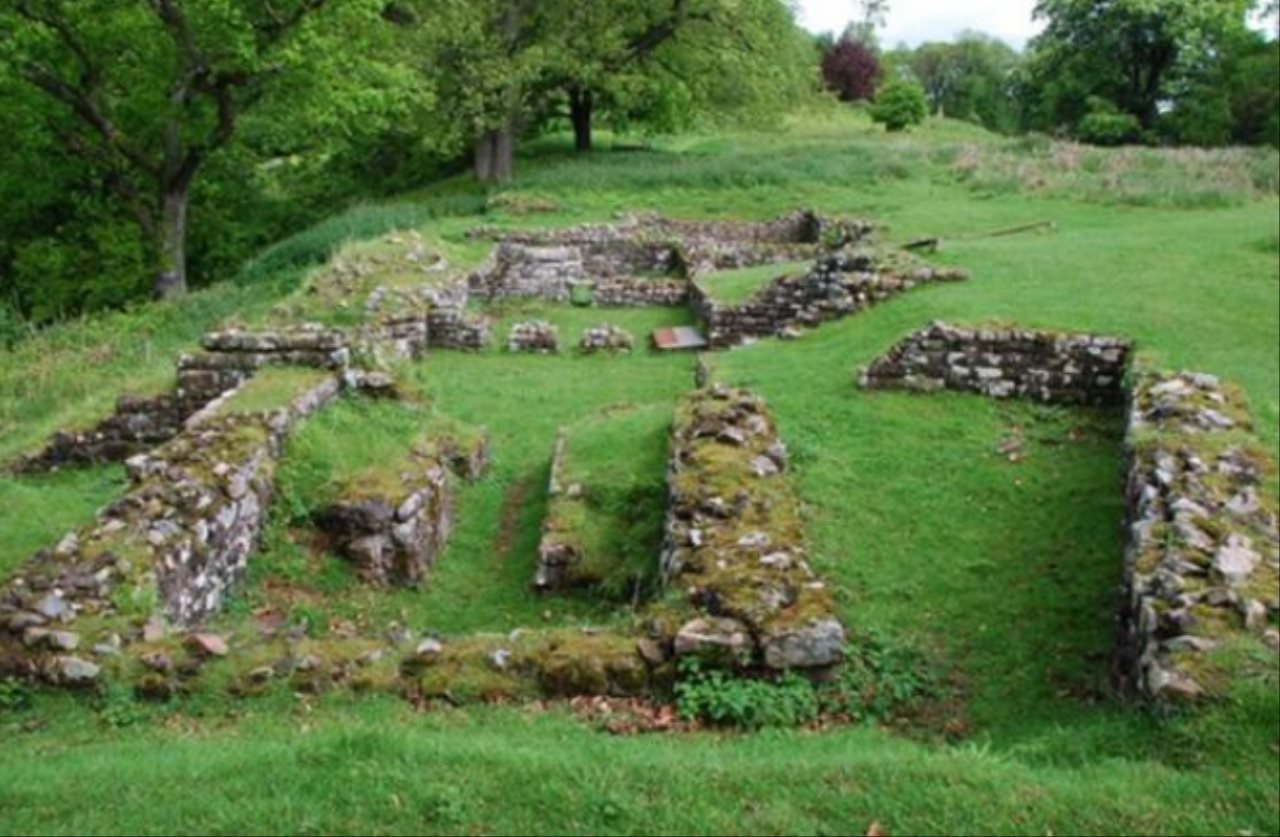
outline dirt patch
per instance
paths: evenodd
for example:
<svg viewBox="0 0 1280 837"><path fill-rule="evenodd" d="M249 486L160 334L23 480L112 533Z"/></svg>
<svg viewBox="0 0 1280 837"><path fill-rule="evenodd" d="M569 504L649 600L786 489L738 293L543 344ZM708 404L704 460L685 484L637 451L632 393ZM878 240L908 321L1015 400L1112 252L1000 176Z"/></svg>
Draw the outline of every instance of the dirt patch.
<svg viewBox="0 0 1280 837"><path fill-rule="evenodd" d="M527 504L537 489L539 481L536 477L527 477L514 483L508 488L503 504L500 516L498 537L495 543L495 549L500 561L505 561L510 555L520 535L522 515Z"/></svg>

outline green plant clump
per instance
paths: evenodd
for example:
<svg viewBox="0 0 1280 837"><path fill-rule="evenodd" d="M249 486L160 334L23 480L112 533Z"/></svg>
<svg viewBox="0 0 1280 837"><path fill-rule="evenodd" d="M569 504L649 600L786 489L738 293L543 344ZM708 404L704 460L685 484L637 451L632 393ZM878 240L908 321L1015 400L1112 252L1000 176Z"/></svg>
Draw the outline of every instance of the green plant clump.
<svg viewBox="0 0 1280 837"><path fill-rule="evenodd" d="M924 91L917 83L904 81L895 81L885 86L878 96L870 111L873 121L884 125L889 132L900 132L909 127L923 123L928 114L928 106Z"/></svg>

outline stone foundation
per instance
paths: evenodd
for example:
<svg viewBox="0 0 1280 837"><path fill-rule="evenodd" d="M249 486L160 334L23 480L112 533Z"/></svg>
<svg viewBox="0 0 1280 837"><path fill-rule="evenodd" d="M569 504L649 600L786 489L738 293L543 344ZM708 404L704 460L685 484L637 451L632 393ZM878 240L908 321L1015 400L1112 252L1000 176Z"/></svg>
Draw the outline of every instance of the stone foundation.
<svg viewBox="0 0 1280 837"><path fill-rule="evenodd" d="M1149 701L1186 700L1225 696L1231 683L1216 663L1215 654L1243 635L1261 639L1270 633L1273 650L1280 602L1280 535L1276 504L1265 483L1276 464L1261 446L1239 435L1252 427L1240 396L1225 389L1211 376L1182 373L1174 376L1142 375L1134 392L1126 447L1129 463L1127 493L1128 540L1121 595L1115 675L1122 692Z"/></svg>
<svg viewBox="0 0 1280 837"><path fill-rule="evenodd" d="M362 580L376 585L417 587L433 567L451 532L453 520L453 498L445 465L416 451L393 492L361 485L359 481L343 490L344 499L319 512L315 517L318 527L329 536L336 551L352 562Z"/></svg>
<svg viewBox="0 0 1280 837"><path fill-rule="evenodd" d="M716 301L705 279L695 279L691 293L692 306L707 334L711 349L726 349L754 340L778 336L793 337L800 335L798 329L815 327L823 323L853 315L878 303L926 284L965 280L965 272L918 265L906 269L882 265L873 253L843 252L823 257L803 274L782 276L756 293L749 301L739 304L726 304Z"/></svg>
<svg viewBox="0 0 1280 837"><path fill-rule="evenodd" d="M559 352L559 340L558 329L553 324L543 321L533 321L514 325L509 336L507 346L509 352L516 353L555 354Z"/></svg>
<svg viewBox="0 0 1280 837"><path fill-rule="evenodd" d="M743 667L761 666L773 670L830 668L843 660L845 635L825 586L810 569L798 502L786 476L787 456L768 408L761 399L744 391L715 388L690 395L677 410L669 478L671 499L662 564L665 583L686 592L690 603L706 615L681 626L674 641L677 654L707 656Z"/></svg>
<svg viewBox="0 0 1280 837"><path fill-rule="evenodd" d="M628 331L612 324L603 324L587 330L579 344L580 352L584 354L595 354L604 352L613 353L629 353L635 349L635 337Z"/></svg>
<svg viewBox="0 0 1280 837"><path fill-rule="evenodd" d="M582 551L569 532L562 531L558 521L561 515L557 513L557 506L569 503L583 508L575 508L574 518L587 514L583 496L583 487L579 484L566 485L564 476L568 441L566 430L562 428L558 434L552 454L548 487L548 513L543 525L542 536L539 546L537 567L533 587L540 592L562 591L577 586L573 570L582 562Z"/></svg>
<svg viewBox="0 0 1280 837"><path fill-rule="evenodd" d="M1118 632L1113 674L1121 693L1151 703L1225 697L1230 692L1233 664L1224 664L1222 655L1243 642L1269 645L1272 653L1280 641L1275 623L1280 609L1280 525L1275 500L1264 483L1276 465L1265 449L1248 435L1253 426L1242 397L1210 375L1140 373L1129 392L1131 344L1115 338L1006 329L964 329L937 323L903 342L860 374L863 388L971 392L997 398L1024 397L1048 403L1126 408L1128 413L1126 506L1127 538L1117 620Z"/></svg>
<svg viewBox="0 0 1280 837"><path fill-rule="evenodd" d="M10 470L19 474L42 473L64 469L120 462L172 439L180 432L187 415L183 405L173 395L163 395L152 398L124 395L119 400L114 414L90 430L81 432L69 431L56 433L45 449L14 464Z"/></svg>
<svg viewBox="0 0 1280 837"><path fill-rule="evenodd" d="M335 399L341 390L337 379L330 379L298 396L289 407L267 415L210 417L169 444L128 461L133 487L125 496L102 511L95 524L65 537L57 548L34 555L0 590L0 674L37 678L58 685L83 685L96 678L100 665L89 658L115 656L123 643L139 638L138 625L158 617L179 628L192 625L219 611L229 590L239 581L260 538L272 492L272 471L284 437L296 423ZM72 659L52 652L79 650L84 653ZM55 634L59 648L52 648L46 638ZM81 623L92 633L80 634Z"/></svg>
<svg viewBox="0 0 1280 837"><path fill-rule="evenodd" d="M1127 400L1124 384L1132 347L1127 341L1101 336L1062 334L1005 328L969 329L937 323L905 340L861 373L860 383L863 388L881 390L895 389L928 392L947 390L969 392L999 398L1027 398L1048 403L1120 407Z"/></svg>
<svg viewBox="0 0 1280 837"><path fill-rule="evenodd" d="M816 258L824 252L862 242L873 234L871 225L860 222L826 220L809 212L800 212L771 222L713 222L677 221L655 217L634 218L616 225L592 225L566 229L507 233L479 230L473 235L497 238L500 243L489 263L470 277L471 291L486 300L539 299L562 304L572 301L609 307L680 306L690 301L690 278L701 270L732 268Z"/></svg>

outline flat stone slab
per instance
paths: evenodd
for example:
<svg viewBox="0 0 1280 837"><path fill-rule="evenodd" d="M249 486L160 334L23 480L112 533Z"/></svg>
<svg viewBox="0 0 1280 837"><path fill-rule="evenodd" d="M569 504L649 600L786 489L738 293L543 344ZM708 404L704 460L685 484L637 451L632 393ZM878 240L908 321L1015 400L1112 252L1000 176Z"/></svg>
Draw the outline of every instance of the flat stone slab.
<svg viewBox="0 0 1280 837"><path fill-rule="evenodd" d="M655 348L661 351L697 351L706 349L709 345L707 338L697 329L692 327L684 326L658 330L653 333L652 338Z"/></svg>

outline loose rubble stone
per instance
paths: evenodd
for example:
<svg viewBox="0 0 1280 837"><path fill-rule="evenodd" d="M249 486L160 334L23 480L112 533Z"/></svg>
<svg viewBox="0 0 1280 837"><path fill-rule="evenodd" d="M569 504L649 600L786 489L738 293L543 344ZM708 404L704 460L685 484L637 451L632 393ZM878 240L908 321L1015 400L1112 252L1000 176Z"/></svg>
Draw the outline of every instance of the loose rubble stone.
<svg viewBox="0 0 1280 837"><path fill-rule="evenodd" d="M588 329L584 334L580 344L580 350L583 354L612 353L629 353L635 348L635 337L628 331L612 324L604 324Z"/></svg>
<svg viewBox="0 0 1280 837"><path fill-rule="evenodd" d="M558 330L553 324L543 321L520 323L513 326L508 340L508 350L513 353L556 354L559 350L559 341Z"/></svg>
<svg viewBox="0 0 1280 837"><path fill-rule="evenodd" d="M202 633L189 635L185 643L188 649L199 656L206 657L216 657L221 658L229 655L230 649L225 639L218 635Z"/></svg>
<svg viewBox="0 0 1280 837"><path fill-rule="evenodd" d="M101 674L101 667L95 664L76 657L60 657L55 661L57 678L62 684L74 688L90 686L97 682Z"/></svg>

